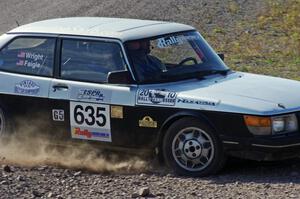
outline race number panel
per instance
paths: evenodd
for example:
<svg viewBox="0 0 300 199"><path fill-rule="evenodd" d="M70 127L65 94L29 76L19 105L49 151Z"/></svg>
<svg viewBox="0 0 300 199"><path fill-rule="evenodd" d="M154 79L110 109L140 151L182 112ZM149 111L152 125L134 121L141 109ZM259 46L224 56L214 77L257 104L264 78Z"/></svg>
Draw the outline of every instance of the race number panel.
<svg viewBox="0 0 300 199"><path fill-rule="evenodd" d="M97 104L90 103L74 102L70 102L70 119L72 135L72 138L91 140L111 142L111 137L110 116L110 109L109 105Z"/></svg>

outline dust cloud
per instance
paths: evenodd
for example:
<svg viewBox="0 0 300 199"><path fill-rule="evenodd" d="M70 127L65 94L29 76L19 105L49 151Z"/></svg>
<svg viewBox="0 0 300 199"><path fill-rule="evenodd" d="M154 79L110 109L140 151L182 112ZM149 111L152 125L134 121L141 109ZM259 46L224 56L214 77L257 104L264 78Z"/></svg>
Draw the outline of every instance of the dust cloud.
<svg viewBox="0 0 300 199"><path fill-rule="evenodd" d="M65 146L57 145L53 145L53 142L49 138L38 136L38 133L34 127L26 126L22 126L22 133L19 132L12 136L9 136L9 138L1 139L0 144L0 164L10 164L28 167L45 166L43 165L56 166L72 169L87 170L87 171L103 173L124 173L143 172L149 170L149 165L146 160L143 160L139 157L135 157L128 155L111 153L98 150L95 146L83 143L79 145L74 146L69 145L69 143L65 143Z"/></svg>

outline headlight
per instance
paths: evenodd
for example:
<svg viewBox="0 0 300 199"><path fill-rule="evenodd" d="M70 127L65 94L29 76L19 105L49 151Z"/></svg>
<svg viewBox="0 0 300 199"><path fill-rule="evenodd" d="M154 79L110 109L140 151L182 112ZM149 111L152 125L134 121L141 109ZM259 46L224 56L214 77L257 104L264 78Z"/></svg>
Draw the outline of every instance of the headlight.
<svg viewBox="0 0 300 199"><path fill-rule="evenodd" d="M278 117L280 118L274 118L272 121L272 130L275 132L280 132L284 131L285 127L285 121L283 117Z"/></svg>
<svg viewBox="0 0 300 199"><path fill-rule="evenodd" d="M273 134L285 133L292 132L298 130L298 125L297 118L294 113L289 115L286 115L275 117L272 118L272 128Z"/></svg>
<svg viewBox="0 0 300 199"><path fill-rule="evenodd" d="M298 125L297 118L295 114L288 114L290 115L285 115L273 117L267 117L253 116L245 115L244 118L245 123L247 126L250 132L255 135L264 135L279 134L292 132L298 130Z"/></svg>

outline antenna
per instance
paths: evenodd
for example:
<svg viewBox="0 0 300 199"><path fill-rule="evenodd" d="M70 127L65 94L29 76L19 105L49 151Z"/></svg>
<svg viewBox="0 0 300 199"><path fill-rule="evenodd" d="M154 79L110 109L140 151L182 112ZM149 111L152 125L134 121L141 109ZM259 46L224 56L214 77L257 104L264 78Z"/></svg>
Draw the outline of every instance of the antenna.
<svg viewBox="0 0 300 199"><path fill-rule="evenodd" d="M15 21L18 27L20 26L18 21L16 19Z"/></svg>

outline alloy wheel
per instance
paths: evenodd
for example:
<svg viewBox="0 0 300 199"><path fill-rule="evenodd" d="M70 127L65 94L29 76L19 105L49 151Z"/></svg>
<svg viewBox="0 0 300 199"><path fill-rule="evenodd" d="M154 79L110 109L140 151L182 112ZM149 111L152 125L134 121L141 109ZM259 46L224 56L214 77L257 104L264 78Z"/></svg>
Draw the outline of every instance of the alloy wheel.
<svg viewBox="0 0 300 199"><path fill-rule="evenodd" d="M212 139L208 133L199 128L195 127L189 127L183 129L177 133L173 140L172 145L172 153L175 160L179 166L186 170L191 171L200 171L206 168L211 162L214 156L214 145Z"/></svg>

